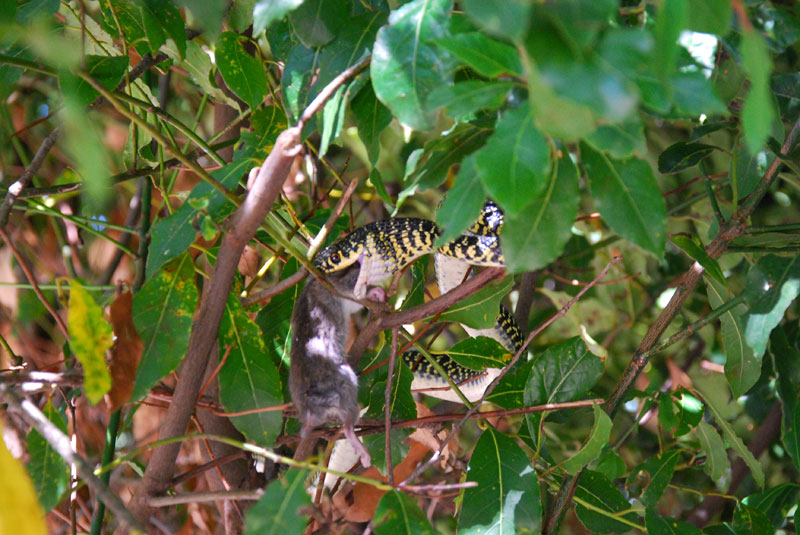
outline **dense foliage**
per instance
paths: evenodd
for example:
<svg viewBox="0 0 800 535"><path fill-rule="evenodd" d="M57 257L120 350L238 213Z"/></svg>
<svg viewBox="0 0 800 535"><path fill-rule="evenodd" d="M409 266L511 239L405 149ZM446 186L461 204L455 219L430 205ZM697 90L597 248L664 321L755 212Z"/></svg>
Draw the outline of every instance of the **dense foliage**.
<svg viewBox="0 0 800 535"><path fill-rule="evenodd" d="M3 404L0 450L0 533L107 532L138 520L151 532L304 533L308 526L317 533L545 533L754 534L796 531L800 461L800 328L796 298L800 290L800 166L795 142L800 123L800 8L781 0L571 0L538 2L531 0L178 0L16 0L0 6L0 163L4 200L0 210L0 400ZM411 324L356 343L364 434L375 468L340 480L333 495L311 481L317 462L290 462L299 427L288 406L289 321L302 273L322 245L367 222L400 215L436 220L448 242L474 223L487 197L502 207L505 274L438 315L424 308L437 294L430 259L419 259L390 292L390 312L374 310L356 321L364 332L388 325L395 310L408 311ZM501 300L511 307L525 334L538 333L480 407L493 415L464 421L465 407L411 394L412 371L392 354L405 346L447 352L470 368L501 367L512 358L483 339L465 339L458 324L490 328ZM253 191L267 200L264 219L246 231ZM440 456L420 475L411 472L439 449Z"/></svg>

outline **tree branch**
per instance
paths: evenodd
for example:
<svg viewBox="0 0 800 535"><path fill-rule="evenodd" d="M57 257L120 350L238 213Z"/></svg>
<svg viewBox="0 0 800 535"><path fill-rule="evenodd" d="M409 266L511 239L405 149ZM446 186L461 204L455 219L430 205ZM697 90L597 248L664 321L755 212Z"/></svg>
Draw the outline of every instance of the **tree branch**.
<svg viewBox="0 0 800 535"><path fill-rule="evenodd" d="M503 278L505 274L504 268L487 268L450 291L438 297L421 305L387 315L376 315L361 331L351 347L349 354L350 362L357 362L366 349L369 341L381 331L412 323L421 319L437 314L478 291L491 281Z"/></svg>
<svg viewBox="0 0 800 535"><path fill-rule="evenodd" d="M205 286L193 324L186 356L174 394L159 433L159 441L183 434L193 413L210 354L215 346L219 327L241 254L278 197L289 172L295 157L302 148L300 141L302 119L297 125L282 132L278 137L271 152L259 170L246 196L231 220L228 231L223 238L212 274ZM147 500L169 489L181 443L177 442L164 445L155 450L147 467L141 485L134 496L132 508L139 519L148 519L153 509ZM335 78L303 113L302 117L313 116L314 106L321 107L324 103L323 95L332 96L334 89L369 63L363 60Z"/></svg>
<svg viewBox="0 0 800 535"><path fill-rule="evenodd" d="M8 189L7 195L0 206L0 228L4 229L8 222L9 215L13 206L21 192L30 185L31 180L41 167L50 151L54 145L60 133L60 127L56 127L42 142L35 154L30 164L25 170L18 180L13 183Z"/></svg>

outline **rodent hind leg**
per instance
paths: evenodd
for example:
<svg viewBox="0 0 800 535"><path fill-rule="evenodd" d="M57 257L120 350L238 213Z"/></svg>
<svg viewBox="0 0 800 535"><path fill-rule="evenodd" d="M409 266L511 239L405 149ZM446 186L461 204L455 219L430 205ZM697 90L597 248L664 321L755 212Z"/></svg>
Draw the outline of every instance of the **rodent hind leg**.
<svg viewBox="0 0 800 535"><path fill-rule="evenodd" d="M343 424L344 435L353 448L359 454L363 468L369 468L371 465L371 457L364 445L355 434L353 424Z"/></svg>

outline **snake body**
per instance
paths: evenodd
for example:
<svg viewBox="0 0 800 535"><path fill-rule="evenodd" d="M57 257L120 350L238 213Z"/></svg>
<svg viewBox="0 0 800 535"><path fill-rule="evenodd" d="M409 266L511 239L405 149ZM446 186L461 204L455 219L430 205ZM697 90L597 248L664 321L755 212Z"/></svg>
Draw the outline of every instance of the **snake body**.
<svg viewBox="0 0 800 535"><path fill-rule="evenodd" d="M424 254L435 253L437 282L442 293L449 291L462 282L470 266L501 267L505 265L499 241L499 235L503 222L503 213L492 201L487 201L477 221L461 236L434 250L434 245L441 232L434 221L418 218L395 218L378 221L364 225L320 251L313 263L322 272L330 274L347 268L358 262L361 270L352 293L362 299L366 294L368 285L380 283ZM456 393L446 387L447 383L430 364L416 350L404 352L403 358L414 373L413 390L425 390L428 395L442 399L461 401ZM461 366L445 354L434 354L435 358L471 402L478 399L487 385L500 371L495 368L478 371ZM521 333L511 313L501 305L494 327L487 329L474 329L463 326L472 337L482 335L494 338L510 352L518 351L522 343Z"/></svg>

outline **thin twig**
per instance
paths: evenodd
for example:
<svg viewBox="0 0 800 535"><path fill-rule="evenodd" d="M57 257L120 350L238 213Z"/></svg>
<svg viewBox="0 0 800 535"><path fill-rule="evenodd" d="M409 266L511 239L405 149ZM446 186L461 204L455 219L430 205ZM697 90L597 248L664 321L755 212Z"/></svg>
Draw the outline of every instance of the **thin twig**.
<svg viewBox="0 0 800 535"><path fill-rule="evenodd" d="M151 497L147 499L147 504L151 507L165 507L193 503L203 503L224 500L241 500L258 501L263 495L263 490L252 490L250 491L224 491L202 492L174 495L176 496Z"/></svg>
<svg viewBox="0 0 800 535"><path fill-rule="evenodd" d="M358 62L343 71L338 75L329 83L323 89L308 106L301 115L296 126L300 132L313 115L321 109L329 99L342 84L368 66L372 56L366 56Z"/></svg>
<svg viewBox="0 0 800 535"><path fill-rule="evenodd" d="M392 331L391 352L385 390L385 413L384 417L385 445L385 452L387 480L390 485L394 486L393 468L391 450L391 430L392 426L391 417L391 410L392 406L391 402L392 382L394 373L398 347L397 332L396 326Z"/></svg>
<svg viewBox="0 0 800 535"><path fill-rule="evenodd" d="M10 238L2 227L0 227L0 235L9 247L37 296L42 303L51 315L67 339L69 339L69 334L68 329L62 318L52 306L41 291L35 278L30 268L27 263L21 255Z"/></svg>
<svg viewBox="0 0 800 535"><path fill-rule="evenodd" d="M326 222L311 242L308 250L307 257L310 261L324 242L336 222L341 215L347 203L358 185L358 180L354 179L347 186L337 204L334 210L330 215Z"/></svg>
<svg viewBox="0 0 800 535"><path fill-rule="evenodd" d="M351 362L358 360L365 350L369 341L381 331L387 329L413 323L427 317L435 315L478 291L490 282L505 277L505 270L501 268L487 268L465 282L437 298L418 306L392 313L388 315L377 315L362 330L352 345L349 353Z"/></svg>
<svg viewBox="0 0 800 535"><path fill-rule="evenodd" d="M236 460L246 457L245 452L238 450L233 453L220 457L218 457L202 465L193 468L183 473L176 476L173 480L173 486L177 486L204 473L209 470Z"/></svg>
<svg viewBox="0 0 800 535"><path fill-rule="evenodd" d="M42 142L29 165L19 179L12 184L8 189L7 195L0 206L0 229L5 229L11 210L19 195L24 189L28 187L33 177L41 167L50 151L54 145L60 133L60 128L56 127Z"/></svg>
<svg viewBox="0 0 800 535"><path fill-rule="evenodd" d="M71 448L70 438L46 417L37 406L27 399L21 398L11 389L0 383L0 392L9 408L17 412L38 431L58 455L62 457L67 464L75 466L79 477L93 490L98 497L117 517L123 523L133 532L144 533L144 529L136 518L122 503L118 497L94 474L91 466Z"/></svg>
<svg viewBox="0 0 800 535"><path fill-rule="evenodd" d="M241 300L242 306L246 308L253 305L265 303L270 297L279 294L297 284L305 278L309 274L304 268L300 268L297 272L280 281L273 286L253 294Z"/></svg>

